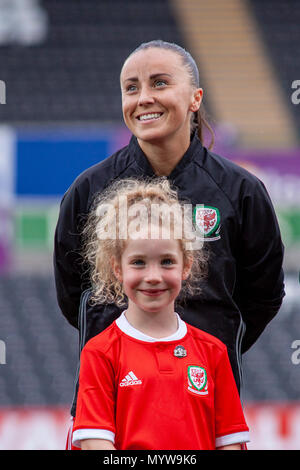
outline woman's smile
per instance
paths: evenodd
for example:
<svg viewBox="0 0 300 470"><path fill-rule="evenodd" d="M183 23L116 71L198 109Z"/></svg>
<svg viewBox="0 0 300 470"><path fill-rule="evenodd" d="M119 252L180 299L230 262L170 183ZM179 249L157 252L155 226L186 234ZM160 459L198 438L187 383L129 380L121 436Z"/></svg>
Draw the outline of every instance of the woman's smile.
<svg viewBox="0 0 300 470"><path fill-rule="evenodd" d="M155 121L161 118L164 113L162 112L147 112L149 113L144 113L137 116L137 118L140 122L147 123Z"/></svg>

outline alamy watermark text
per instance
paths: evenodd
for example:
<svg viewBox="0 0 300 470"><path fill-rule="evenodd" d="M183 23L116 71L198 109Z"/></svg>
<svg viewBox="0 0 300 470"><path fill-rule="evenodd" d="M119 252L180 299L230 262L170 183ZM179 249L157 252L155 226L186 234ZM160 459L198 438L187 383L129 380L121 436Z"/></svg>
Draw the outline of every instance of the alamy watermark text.
<svg viewBox="0 0 300 470"><path fill-rule="evenodd" d="M0 80L0 104L6 104L6 85L4 81L2 80Z"/></svg>
<svg viewBox="0 0 300 470"><path fill-rule="evenodd" d="M294 340L291 345L291 348L295 350L292 354L291 356L291 360L294 365L296 365L300 364L300 340Z"/></svg>
<svg viewBox="0 0 300 470"><path fill-rule="evenodd" d="M2 340L0 340L0 364L6 364L6 345L4 341Z"/></svg>
<svg viewBox="0 0 300 470"><path fill-rule="evenodd" d="M293 104L298 105L300 102L300 80L294 80L291 85L292 89L295 89L291 96L291 100Z"/></svg>
<svg viewBox="0 0 300 470"><path fill-rule="evenodd" d="M202 248L204 239L204 217L198 215L196 219L196 228L193 224L192 205L188 204L181 205L177 204L158 204L152 203L150 207L142 202L136 203L128 206L126 197L119 196L117 206L109 203L100 204L97 208L96 213L99 220L96 229L98 239L103 240L127 239L136 240L141 238L160 239L172 239L170 238L185 240L187 249L194 250Z"/></svg>

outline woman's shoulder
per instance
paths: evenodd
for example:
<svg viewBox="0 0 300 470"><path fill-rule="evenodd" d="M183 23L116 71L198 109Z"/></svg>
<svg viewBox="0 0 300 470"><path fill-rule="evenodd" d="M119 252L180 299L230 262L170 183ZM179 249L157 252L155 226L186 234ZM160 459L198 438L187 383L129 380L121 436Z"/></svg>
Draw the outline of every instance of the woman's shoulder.
<svg viewBox="0 0 300 470"><path fill-rule="evenodd" d="M254 174L250 171L231 159L203 146L198 137L195 135L192 141L192 148L194 156L193 160L195 165L201 168L205 175L209 177L211 181L231 199L234 199L235 195L239 198L241 193L252 194L257 192L255 191L261 192L263 185L261 180Z"/></svg>
<svg viewBox="0 0 300 470"><path fill-rule="evenodd" d="M75 198L83 201L87 201L87 206L90 206L95 194L100 192L114 180L126 172L127 169L133 164L134 160L132 156L132 152L129 149L129 145L128 145L118 150L111 155L86 169L77 176L64 194L63 199L73 199Z"/></svg>
<svg viewBox="0 0 300 470"><path fill-rule="evenodd" d="M230 186L234 182L239 184L246 188L255 188L260 187L262 183L258 176L253 173L249 170L227 157L220 155L209 150L206 150L205 154L205 158L203 160L203 165L207 171L211 174L214 179L222 185L230 184Z"/></svg>
<svg viewBox="0 0 300 470"><path fill-rule="evenodd" d="M82 172L77 177L74 181L73 185L78 186L82 184L86 181L94 182L96 179L99 183L99 175L102 179L109 176L116 177L125 170L127 166L131 164L131 154L129 150L129 146L127 145L95 164L89 167Z"/></svg>

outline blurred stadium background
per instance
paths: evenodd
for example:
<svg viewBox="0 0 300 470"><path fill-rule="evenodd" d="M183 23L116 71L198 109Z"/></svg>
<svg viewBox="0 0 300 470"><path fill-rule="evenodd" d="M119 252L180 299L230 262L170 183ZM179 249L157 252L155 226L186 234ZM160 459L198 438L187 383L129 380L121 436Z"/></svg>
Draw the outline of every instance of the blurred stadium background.
<svg viewBox="0 0 300 470"><path fill-rule="evenodd" d="M248 449L300 449L300 298L299 277L300 255L300 91L299 45L300 41L300 3L295 0L116 0L0 0L0 312L0 449L63 449L69 422L69 411L78 359L78 333L63 318L56 303L52 266L53 235L61 197L76 176L83 170L127 143L129 135L122 122L119 87L119 72L123 61L131 50L141 42L156 38L177 42L191 51L198 63L205 96L204 102L217 136L215 151L248 168L264 181L276 208L285 245L286 296L281 310L252 349L243 356L244 372L243 401L253 440Z"/></svg>

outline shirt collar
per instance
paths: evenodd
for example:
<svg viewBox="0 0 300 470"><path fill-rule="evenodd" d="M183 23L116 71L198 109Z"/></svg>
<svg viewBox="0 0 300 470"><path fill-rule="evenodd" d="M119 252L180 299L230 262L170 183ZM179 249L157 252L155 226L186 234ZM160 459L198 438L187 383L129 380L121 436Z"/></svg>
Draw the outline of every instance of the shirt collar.
<svg viewBox="0 0 300 470"><path fill-rule="evenodd" d="M169 336L162 338L154 338L150 336L143 333L132 326L128 321L125 315L125 311L117 318L116 323L118 327L122 332L131 337L142 341L149 342L165 342L176 341L182 339L186 335L187 331L187 327L185 322L181 319L177 313L176 313L178 321L178 328L176 332Z"/></svg>

